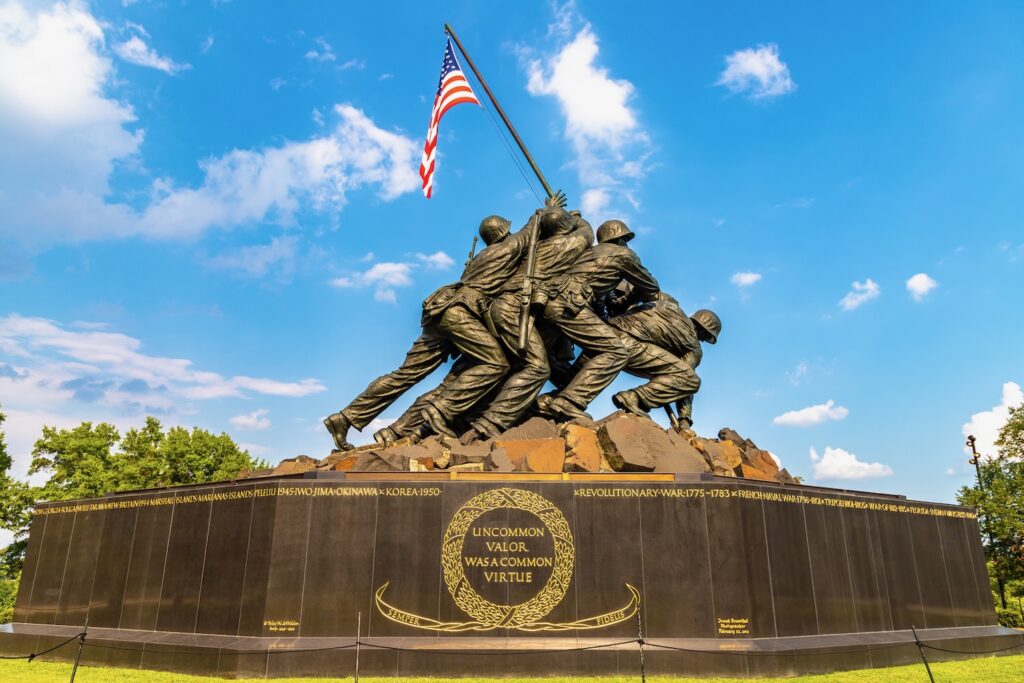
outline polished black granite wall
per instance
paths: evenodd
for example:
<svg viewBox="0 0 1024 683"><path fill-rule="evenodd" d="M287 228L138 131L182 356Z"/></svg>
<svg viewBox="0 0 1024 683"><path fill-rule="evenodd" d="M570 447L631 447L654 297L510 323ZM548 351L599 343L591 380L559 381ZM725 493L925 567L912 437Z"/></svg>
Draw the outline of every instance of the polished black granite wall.
<svg viewBox="0 0 1024 683"><path fill-rule="evenodd" d="M630 599L626 583L638 588L645 637L745 639L991 625L995 623L976 521L970 510L891 497L722 479L658 482L595 477L591 480L537 481L511 476L502 481L453 481L418 478L368 480L281 478L135 493L40 507L32 525L29 548L15 612L16 623L78 625L103 628L264 637L354 636L360 613L364 638L442 635L387 619L374 603L374 592L387 582L386 601L407 613L448 624L470 621L449 594L440 562L442 539L456 512L476 495L500 487L532 491L550 502L568 521L576 556L565 595L542 620L561 625L619 610ZM513 605L535 594L551 571L540 567L531 584L483 580L481 572L467 569L467 577L488 600ZM561 630L557 635L628 639L637 636L635 617L592 630ZM480 519L491 527L524 528L529 513L499 509ZM551 637L550 631L487 630L443 633L444 637ZM550 557L551 545L531 541L531 554Z"/></svg>

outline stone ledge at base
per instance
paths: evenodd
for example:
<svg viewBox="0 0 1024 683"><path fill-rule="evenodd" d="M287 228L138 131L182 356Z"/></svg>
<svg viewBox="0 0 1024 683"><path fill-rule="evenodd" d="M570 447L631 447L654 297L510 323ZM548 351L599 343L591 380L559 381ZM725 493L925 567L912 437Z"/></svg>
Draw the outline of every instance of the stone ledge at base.
<svg viewBox="0 0 1024 683"><path fill-rule="evenodd" d="M519 638L386 637L361 639L359 675L392 677L421 676L470 677L540 676L639 675L639 647L636 642L607 638L551 637ZM323 676L351 676L355 671L354 637L263 638L90 628L81 661L85 665L161 670L229 678ZM873 669L921 662L912 631L883 632L730 640L695 638L647 639L644 654L646 673L654 675L707 675L739 677L788 676L852 669ZM997 626L918 629L922 643L961 653L925 650L930 662L966 659L1001 649L1000 655L1024 654L1024 632ZM44 650L79 634L77 627L17 623L0 625L0 654L13 655ZM41 657L41 661L73 661L78 643L73 642L58 651Z"/></svg>

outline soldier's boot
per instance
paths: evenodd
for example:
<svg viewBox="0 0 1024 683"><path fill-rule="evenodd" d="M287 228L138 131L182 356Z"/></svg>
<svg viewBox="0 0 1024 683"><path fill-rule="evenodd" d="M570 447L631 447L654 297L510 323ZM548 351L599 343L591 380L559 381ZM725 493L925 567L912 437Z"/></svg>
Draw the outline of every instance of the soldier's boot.
<svg viewBox="0 0 1024 683"><path fill-rule="evenodd" d="M592 419L590 415L581 408L564 397L557 396L550 399L549 408L556 419L572 420L577 418Z"/></svg>
<svg viewBox="0 0 1024 683"><path fill-rule="evenodd" d="M390 427L386 427L372 434L376 443L386 448L392 446L397 441L402 438L397 432Z"/></svg>
<svg viewBox="0 0 1024 683"><path fill-rule="evenodd" d="M494 439L500 436L501 432L497 426L487 418L482 417L473 422L470 429L460 437L460 443L467 445L474 442L483 440Z"/></svg>
<svg viewBox="0 0 1024 683"><path fill-rule="evenodd" d="M551 393L539 395L535 400L534 406L537 414L546 418L552 418L556 417L551 407L551 403L554 397Z"/></svg>
<svg viewBox="0 0 1024 683"><path fill-rule="evenodd" d="M428 403L422 412L423 419L433 432L442 435L454 438L458 438L458 436L448 425L444 417L436 407Z"/></svg>
<svg viewBox="0 0 1024 683"><path fill-rule="evenodd" d="M633 390L626 390L615 394L612 398L613 404L618 408L627 412L640 416L645 417L649 416L647 411L643 407L640 402L639 398Z"/></svg>
<svg viewBox="0 0 1024 683"><path fill-rule="evenodd" d="M323 420L324 425L331 435L337 450L342 451L347 451L351 450L355 447L347 441L347 433L351 426L349 419L340 411L329 416Z"/></svg>

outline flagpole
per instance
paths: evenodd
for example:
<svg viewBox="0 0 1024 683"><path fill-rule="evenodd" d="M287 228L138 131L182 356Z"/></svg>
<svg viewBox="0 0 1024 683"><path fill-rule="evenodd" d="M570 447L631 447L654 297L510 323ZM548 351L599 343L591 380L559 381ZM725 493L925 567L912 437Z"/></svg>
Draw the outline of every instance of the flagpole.
<svg viewBox="0 0 1024 683"><path fill-rule="evenodd" d="M554 193L519 135L471 58L450 25L446 23L444 27L445 32L451 37L495 108L504 123L510 132L544 189L549 198L554 197Z"/></svg>

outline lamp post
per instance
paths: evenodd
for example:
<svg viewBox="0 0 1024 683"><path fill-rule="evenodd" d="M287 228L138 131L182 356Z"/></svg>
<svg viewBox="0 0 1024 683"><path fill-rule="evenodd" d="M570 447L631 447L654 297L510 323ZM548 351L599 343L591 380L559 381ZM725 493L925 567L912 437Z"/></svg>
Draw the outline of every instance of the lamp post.
<svg viewBox="0 0 1024 683"><path fill-rule="evenodd" d="M975 466L979 489L981 485L980 466L980 456L976 449L976 438L972 435L968 435L966 445L971 448L973 456L968 462Z"/></svg>
<svg viewBox="0 0 1024 683"><path fill-rule="evenodd" d="M989 528L986 532L990 546L993 551L993 564L1001 605L1003 609L1007 608L1004 583L1000 574L998 561L995 555L995 547L994 538ZM985 489L981 479L980 468L980 455L976 448L976 438L972 435L968 435L966 445L970 447L972 452L972 458L967 461L975 467L976 473L978 490L985 496Z"/></svg>

